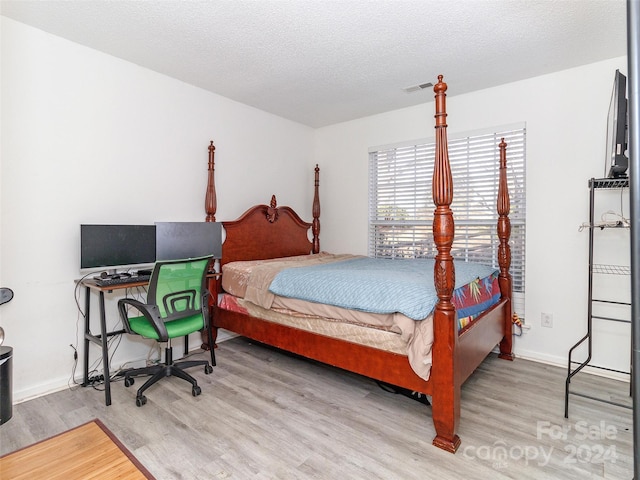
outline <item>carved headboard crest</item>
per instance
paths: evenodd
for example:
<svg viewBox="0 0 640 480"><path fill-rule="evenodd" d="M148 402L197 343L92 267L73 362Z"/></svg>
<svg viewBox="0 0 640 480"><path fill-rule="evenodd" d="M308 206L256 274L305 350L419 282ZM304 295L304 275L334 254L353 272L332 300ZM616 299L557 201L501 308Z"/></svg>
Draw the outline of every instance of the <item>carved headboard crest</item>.
<svg viewBox="0 0 640 480"><path fill-rule="evenodd" d="M267 209L266 217L267 219L270 223L274 223L278 218L278 213L276 197L275 195L272 195L270 205Z"/></svg>

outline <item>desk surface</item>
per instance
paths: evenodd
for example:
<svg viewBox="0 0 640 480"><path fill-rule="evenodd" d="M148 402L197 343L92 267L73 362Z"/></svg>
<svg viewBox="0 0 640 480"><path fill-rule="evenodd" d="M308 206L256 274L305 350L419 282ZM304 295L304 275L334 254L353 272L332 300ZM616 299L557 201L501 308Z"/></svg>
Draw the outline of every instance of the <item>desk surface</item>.
<svg viewBox="0 0 640 480"><path fill-rule="evenodd" d="M91 278L83 278L85 279L76 280L76 282L84 286L97 291L107 292L115 290L139 287L144 287L149 284L149 280L139 281L133 281L125 283L120 284L106 285L98 285L95 279ZM213 272L215 273L209 273L205 276L210 279L213 278L217 278L221 277L221 273Z"/></svg>
<svg viewBox="0 0 640 480"><path fill-rule="evenodd" d="M149 280L141 281L133 281L125 283L120 284L106 285L102 286L97 284L95 279L91 278L86 278L82 280L77 280L80 284L91 289L103 292L108 291L131 288L138 287L143 287L148 285Z"/></svg>

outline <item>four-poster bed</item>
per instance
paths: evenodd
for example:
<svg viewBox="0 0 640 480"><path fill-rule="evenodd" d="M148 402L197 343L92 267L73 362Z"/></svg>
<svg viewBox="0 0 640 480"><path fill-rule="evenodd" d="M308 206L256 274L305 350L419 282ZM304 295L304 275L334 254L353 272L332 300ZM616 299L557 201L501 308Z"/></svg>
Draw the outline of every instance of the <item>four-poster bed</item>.
<svg viewBox="0 0 640 480"><path fill-rule="evenodd" d="M456 274L451 250L454 236L453 214L450 207L453 195L453 182L448 158L446 112L446 85L440 76L435 88L436 156L432 188L434 205L433 235L437 253L432 264L437 300L428 328L433 341L428 345L430 364L426 375L418 375L409 363L407 353L398 348L377 346L376 340L367 341L348 336L336 337L326 331L314 331L310 324L321 323L318 315L300 314L301 321L284 314L285 310L269 313L245 300L223 301L213 310L212 321L214 332L221 328L275 347L406 389L431 396L432 415L436 433L433 445L454 453L461 443L457 433L460 414L460 391L463 383L490 352L499 344L501 358L512 360L512 338L510 256L509 238L510 226L508 215L510 209L506 175L506 143L500 143L500 175L497 207L499 216L497 231L500 242L498 254L499 270L495 275L498 294L495 303L464 328L460 330L453 300ZM222 222L226 233L221 259L222 279L217 285L223 300L230 296L222 289L234 265L241 265L239 276L241 285L252 273L243 278L243 270L247 261L275 259L311 255L314 260L321 259L319 236L320 228L319 169L316 165L312 223L305 222L290 207L278 207L274 195L269 205L258 205L248 209L238 220ZM215 221L216 201L214 174L214 147L212 141L209 150L209 179L205 204L208 221ZM400 337L393 328L389 328L380 335ZM346 330L366 328L347 324ZM330 328L332 333L338 322L333 321ZM312 240L307 239L309 230L312 234ZM289 261L271 260L280 264ZM264 267L265 262L256 262Z"/></svg>

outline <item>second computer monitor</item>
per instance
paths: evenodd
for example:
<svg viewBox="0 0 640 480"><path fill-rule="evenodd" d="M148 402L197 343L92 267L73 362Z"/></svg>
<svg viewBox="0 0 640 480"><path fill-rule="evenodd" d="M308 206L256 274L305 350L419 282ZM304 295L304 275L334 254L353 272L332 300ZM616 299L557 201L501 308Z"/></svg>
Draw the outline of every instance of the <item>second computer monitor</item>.
<svg viewBox="0 0 640 480"><path fill-rule="evenodd" d="M215 258L221 258L222 250L222 239L221 224L217 222L156 222L156 261L193 258L211 255Z"/></svg>

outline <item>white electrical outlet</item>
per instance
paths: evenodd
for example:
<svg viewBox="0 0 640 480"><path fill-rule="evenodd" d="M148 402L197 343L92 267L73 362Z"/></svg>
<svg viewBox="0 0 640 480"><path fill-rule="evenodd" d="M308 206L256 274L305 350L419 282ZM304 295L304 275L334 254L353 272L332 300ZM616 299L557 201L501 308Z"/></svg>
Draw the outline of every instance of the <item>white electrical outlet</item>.
<svg viewBox="0 0 640 480"><path fill-rule="evenodd" d="M541 313L541 323L542 327L552 328L553 326L553 315L549 313L543 313L545 312Z"/></svg>

